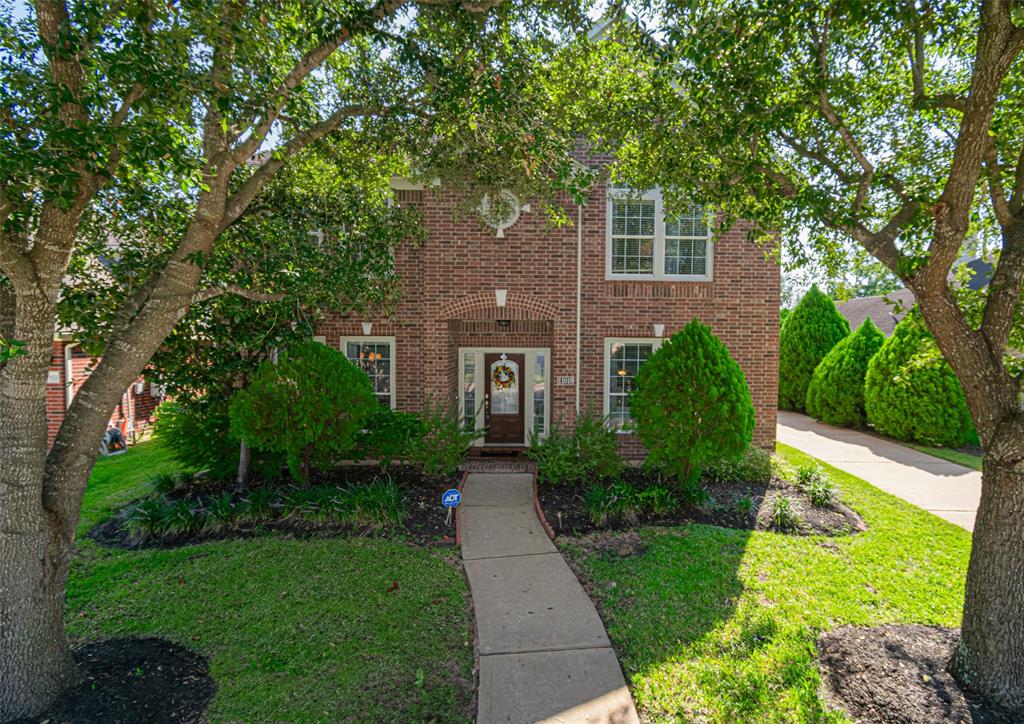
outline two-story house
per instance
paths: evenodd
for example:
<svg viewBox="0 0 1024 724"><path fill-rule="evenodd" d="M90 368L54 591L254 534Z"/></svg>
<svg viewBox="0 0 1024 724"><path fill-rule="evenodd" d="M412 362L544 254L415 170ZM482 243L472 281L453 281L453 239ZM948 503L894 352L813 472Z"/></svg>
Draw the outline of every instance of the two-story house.
<svg viewBox="0 0 1024 724"><path fill-rule="evenodd" d="M367 371L382 402L400 410L419 411L428 397L441 401L456 399L466 423L487 432L478 445L501 448L528 445L532 432L543 438L555 425L571 430L577 413L590 409L609 416L612 425L628 428L630 388L638 368L665 338L696 317L708 325L726 344L746 375L758 416L753 442L762 447L774 445L777 401L780 270L748 237L742 224L713 237L702 208L694 206L677 218L666 218L659 192L630 193L599 182L584 206L561 200L573 225L554 228L528 204L509 197L511 212L499 222L457 212L457 199L443 185L422 187L397 179L393 183L397 203L415 205L421 212L427 235L422 246L401 248L395 258L403 289L397 312L390 318L328 317L317 333ZM624 429L619 446L628 457L642 457L641 446Z"/></svg>

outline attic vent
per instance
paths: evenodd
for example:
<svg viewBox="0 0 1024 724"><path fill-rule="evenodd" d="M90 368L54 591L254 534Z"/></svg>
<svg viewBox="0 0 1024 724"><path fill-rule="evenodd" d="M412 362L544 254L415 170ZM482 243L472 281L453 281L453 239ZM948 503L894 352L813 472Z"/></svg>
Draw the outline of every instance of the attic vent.
<svg viewBox="0 0 1024 724"><path fill-rule="evenodd" d="M395 189L394 194L395 202L400 206L410 205L415 207L420 206L423 202L423 190L417 190Z"/></svg>

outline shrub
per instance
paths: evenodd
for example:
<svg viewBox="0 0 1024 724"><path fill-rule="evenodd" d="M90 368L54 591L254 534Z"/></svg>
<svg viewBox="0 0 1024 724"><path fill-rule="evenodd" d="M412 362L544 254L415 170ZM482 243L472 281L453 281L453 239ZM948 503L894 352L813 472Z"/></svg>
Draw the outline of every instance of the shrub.
<svg viewBox="0 0 1024 724"><path fill-rule="evenodd" d="M447 404L436 402L428 397L424 404L424 409L419 418L422 434L414 440L409 450L408 461L427 477L437 477L449 475L455 472L468 454L472 442L486 433L482 431L477 431L466 428L457 404L453 401Z"/></svg>
<svg viewBox="0 0 1024 724"><path fill-rule="evenodd" d="M423 423L415 414L395 411L381 405L378 410L374 411L366 422L365 428L356 434L354 458L359 459L372 459L378 461L381 469L386 472L393 463L407 458L412 448L423 434Z"/></svg>
<svg viewBox="0 0 1024 724"><path fill-rule="evenodd" d="M748 493L747 493L735 498L734 503L734 509L739 515L745 518L750 516L754 510L754 498Z"/></svg>
<svg viewBox="0 0 1024 724"><path fill-rule="evenodd" d="M772 498L770 506L770 517L772 525L779 530L796 530L802 527L803 521L798 503L791 498L780 493L776 493Z"/></svg>
<svg viewBox="0 0 1024 724"><path fill-rule="evenodd" d="M538 477L541 482L556 484L577 483L617 477L623 469L623 463L616 450L616 431L607 424L606 418L588 410L578 416L573 434L565 433L557 426L553 426L547 438L539 440L532 433L527 456L538 464Z"/></svg>
<svg viewBox="0 0 1024 724"><path fill-rule="evenodd" d="M636 524L644 515L668 513L678 507L678 502L672 491L665 487L653 485L643 488L638 488L622 481L618 481L605 485L593 485L583 493L583 510L594 525L603 526L613 519L621 520L629 524Z"/></svg>
<svg viewBox="0 0 1024 724"><path fill-rule="evenodd" d="M885 341L885 337L868 317L854 333L838 342L815 369L806 395L806 410L809 415L828 424L851 427L861 429L866 421L864 397L865 378L869 362Z"/></svg>
<svg viewBox="0 0 1024 724"><path fill-rule="evenodd" d="M232 478L237 470L239 458L239 439L230 434L229 400L217 405L216 401L202 400L188 406L175 402L164 402L157 409L154 428L155 434L171 452L177 462L191 470L205 470L213 480L224 480Z"/></svg>
<svg viewBox="0 0 1024 724"><path fill-rule="evenodd" d="M148 479L148 483L155 493L168 493L172 492L188 481L188 476L179 472L161 472L152 476Z"/></svg>
<svg viewBox="0 0 1024 724"><path fill-rule="evenodd" d="M739 460L750 443L754 426L755 414L750 392L740 367L731 357L725 345L713 335L709 327L694 320L662 344L639 369L630 398L630 409L635 431L648 450L650 461L675 476L684 487L695 487L703 467L714 460Z"/></svg>
<svg viewBox="0 0 1024 724"><path fill-rule="evenodd" d="M232 430L255 448L285 453L292 476L300 480L308 480L311 463L330 464L351 451L354 437L378 404L368 377L339 351L314 341L295 346L282 354L276 364L268 361L260 366L248 387L236 393L230 407Z"/></svg>
<svg viewBox="0 0 1024 724"><path fill-rule="evenodd" d="M772 473L772 459L770 454L761 448L749 447L739 460L715 459L704 468L703 477L707 482L722 483L766 483L770 480Z"/></svg>
<svg viewBox="0 0 1024 724"><path fill-rule="evenodd" d="M961 386L952 370L941 354L916 310L898 324L893 334L870 361L865 381L865 405L868 420L878 432L902 440L942 446L959 447L977 439Z"/></svg>
<svg viewBox="0 0 1024 724"><path fill-rule="evenodd" d="M820 291L815 284L805 295L789 315L781 329L779 367L779 405L781 409L803 411L809 385L815 369L830 350L850 332L848 322L838 313L832 300Z"/></svg>
<svg viewBox="0 0 1024 724"><path fill-rule="evenodd" d="M831 480L820 468L813 464L802 466L797 470L794 483L797 488L808 496L813 506L820 507L830 506L834 502L836 495L835 485Z"/></svg>

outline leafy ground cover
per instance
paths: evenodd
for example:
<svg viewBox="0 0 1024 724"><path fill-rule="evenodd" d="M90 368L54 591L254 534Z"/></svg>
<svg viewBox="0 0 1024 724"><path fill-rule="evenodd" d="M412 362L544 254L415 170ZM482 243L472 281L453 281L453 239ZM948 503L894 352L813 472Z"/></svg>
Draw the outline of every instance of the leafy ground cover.
<svg viewBox="0 0 1024 724"><path fill-rule="evenodd" d="M158 636L206 656L218 690L206 715L213 721L344 720L409 721L428 718L461 722L471 718L474 694L472 632L468 608L468 591L451 549L417 548L400 541L369 538L289 539L273 535L164 549L122 550L101 547L81 535L116 508L148 491L147 479L173 465L157 441L137 445L126 454L98 462L88 485L69 586L67 628L75 644L108 637Z"/></svg>
<svg viewBox="0 0 1024 724"><path fill-rule="evenodd" d="M841 497L867 522L868 531L850 537L794 536L697 524L672 528L643 528L636 555L623 555L607 545L593 546L589 538L556 539L575 563L601 611L642 713L650 720L811 722L849 720L821 698L815 644L818 634L845 624L917 623L953 627L959 625L971 538L966 532L834 468L823 466L838 485ZM780 455L797 467L814 463L812 458L780 444Z"/></svg>

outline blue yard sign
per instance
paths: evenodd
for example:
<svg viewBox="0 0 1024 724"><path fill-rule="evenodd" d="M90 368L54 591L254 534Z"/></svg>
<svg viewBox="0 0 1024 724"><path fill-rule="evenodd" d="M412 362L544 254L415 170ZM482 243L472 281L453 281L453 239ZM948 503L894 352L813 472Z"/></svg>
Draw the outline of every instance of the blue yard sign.
<svg viewBox="0 0 1024 724"><path fill-rule="evenodd" d="M445 492L442 497L442 502L443 506L450 509L458 506L461 501L461 494L458 490L453 488L446 491Z"/></svg>

